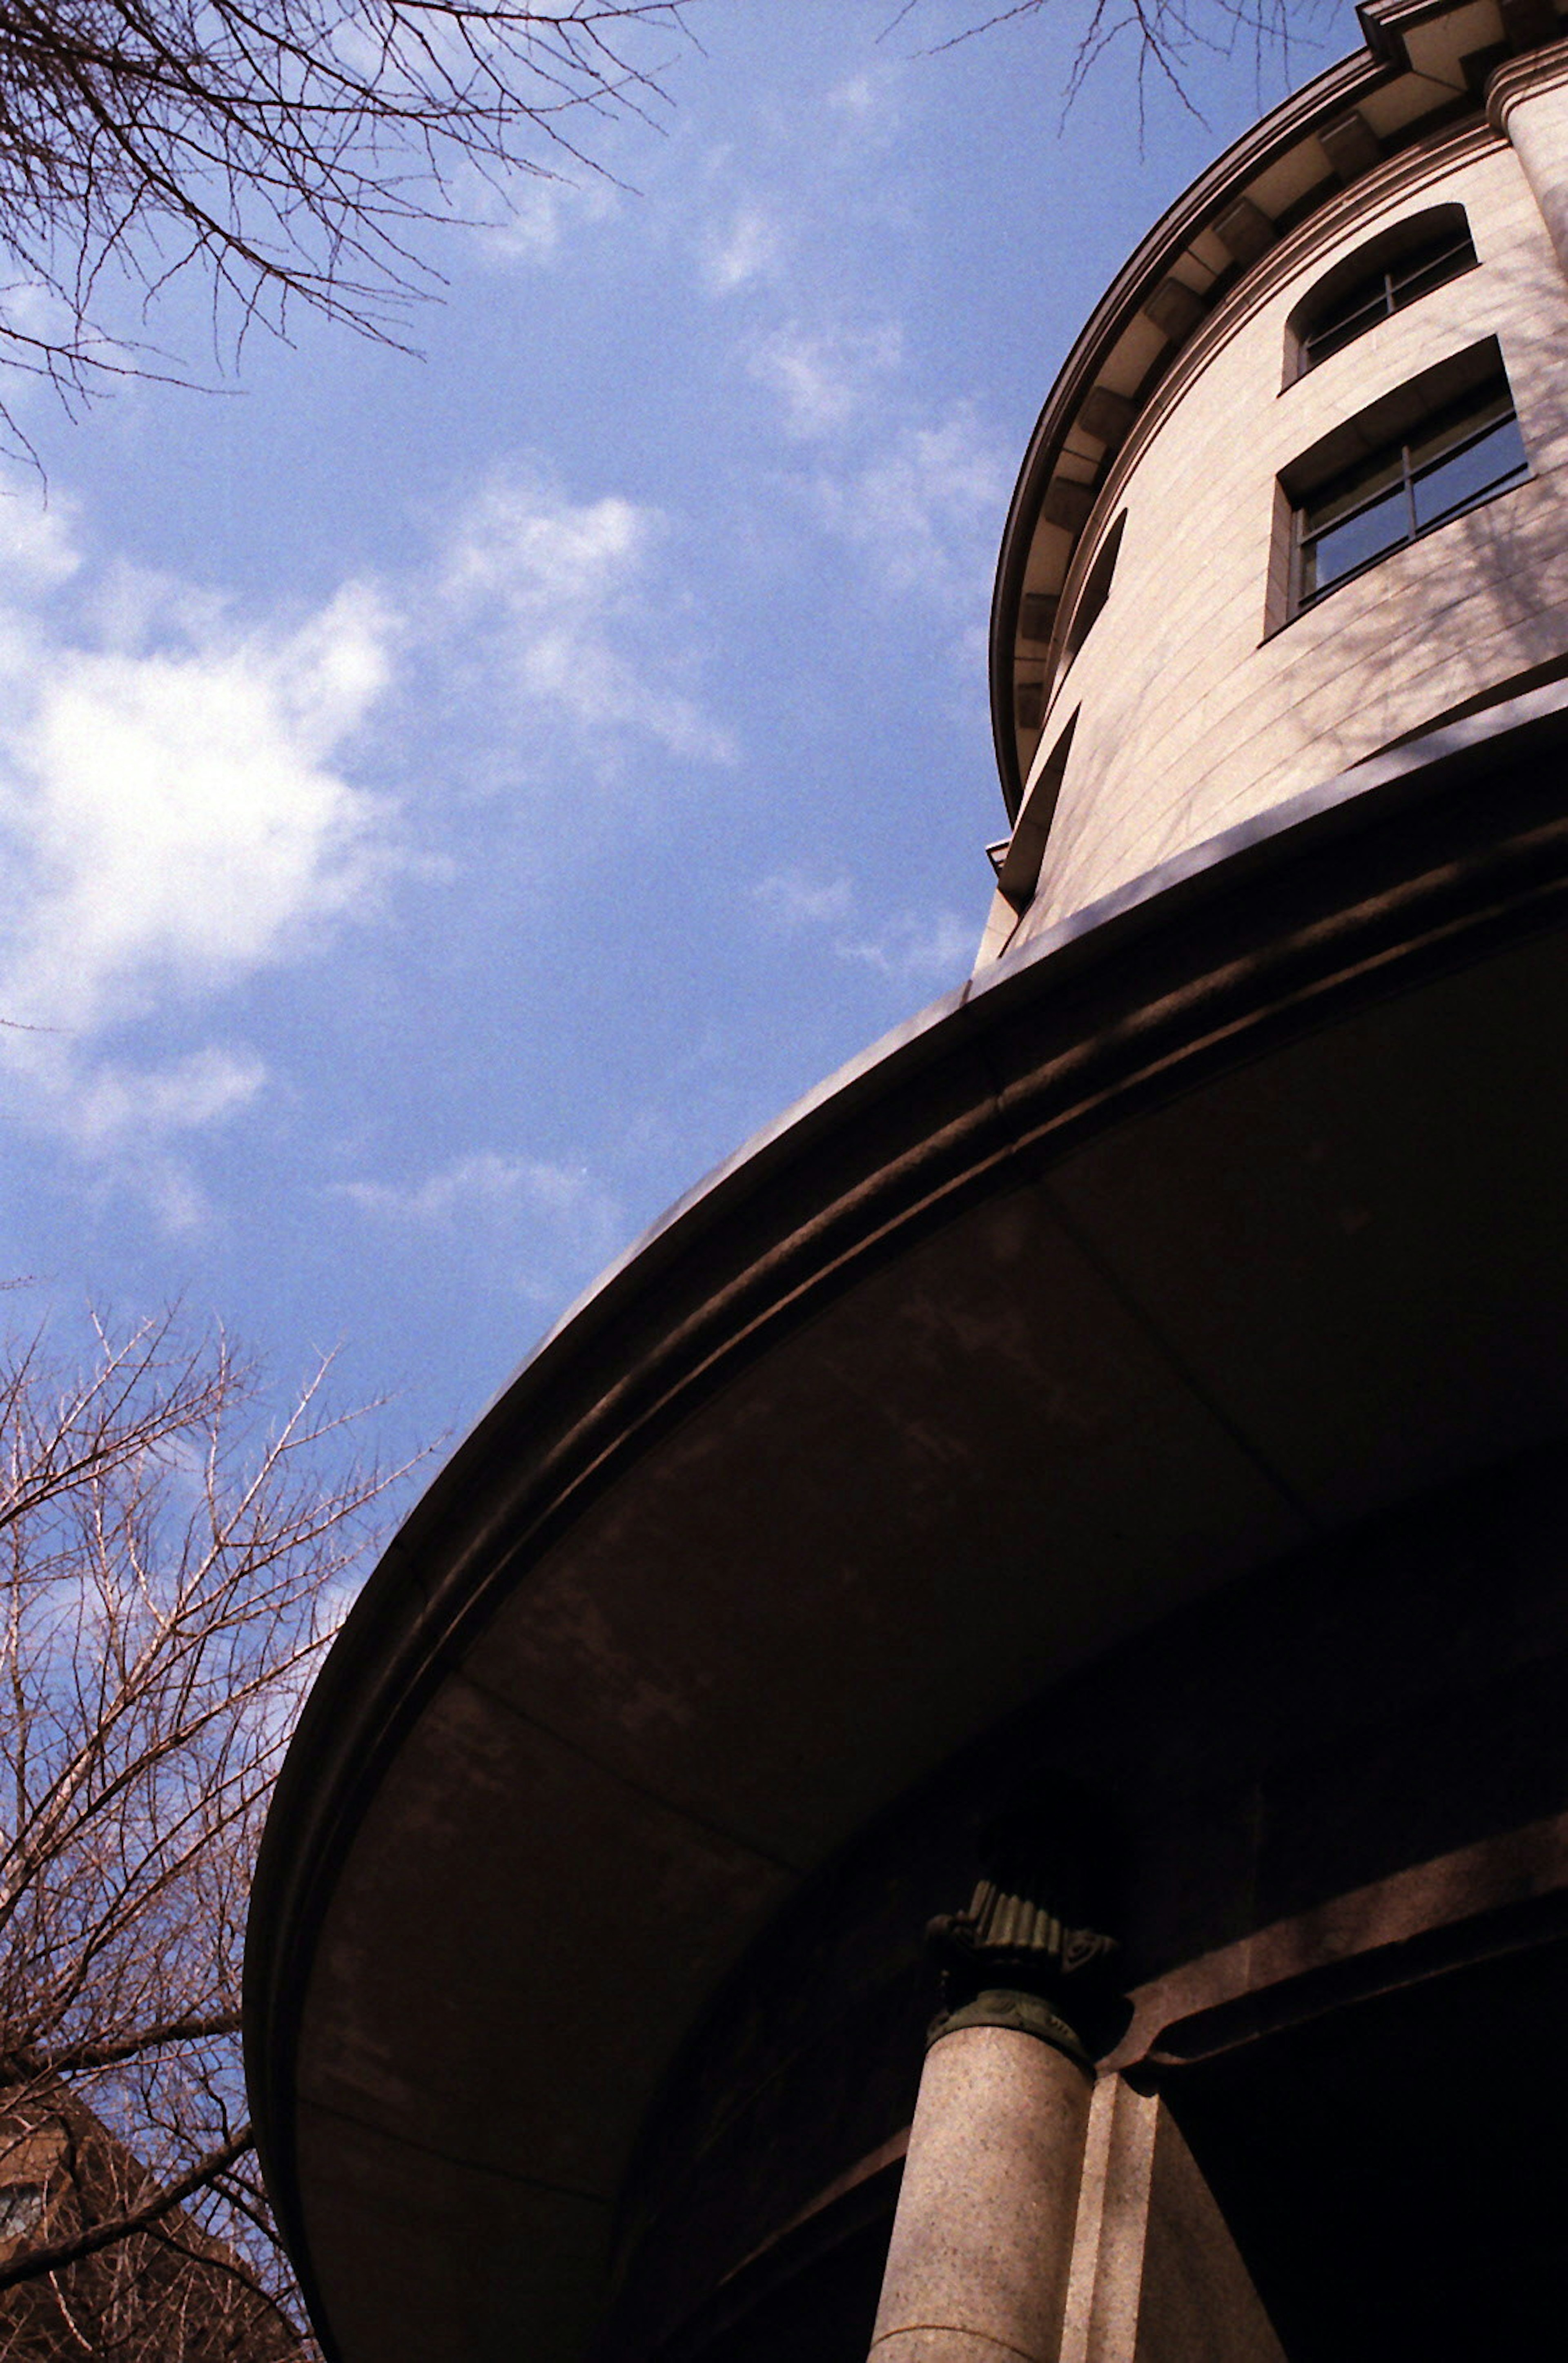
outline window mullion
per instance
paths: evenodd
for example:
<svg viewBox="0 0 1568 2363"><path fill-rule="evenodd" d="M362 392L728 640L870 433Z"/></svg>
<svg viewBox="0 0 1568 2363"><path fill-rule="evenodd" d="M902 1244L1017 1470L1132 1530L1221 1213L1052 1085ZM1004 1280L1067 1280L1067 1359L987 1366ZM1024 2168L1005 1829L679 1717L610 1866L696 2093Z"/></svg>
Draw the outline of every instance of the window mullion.
<svg viewBox="0 0 1568 2363"><path fill-rule="evenodd" d="M1292 610L1296 613L1387 555L1529 476L1529 463L1495 340L1488 340L1496 372L1478 379L1471 392L1433 409L1379 450L1363 432L1362 460L1307 489L1282 473L1281 485L1291 496L1294 551ZM1297 466L1304 476L1311 464L1310 453Z"/></svg>
<svg viewBox="0 0 1568 2363"><path fill-rule="evenodd" d="M1403 247L1359 278L1345 279L1341 271L1329 274L1329 285L1339 283L1339 294L1324 295L1321 289L1291 315L1292 353L1300 364L1296 373L1313 367L1379 321L1388 319L1407 305L1476 265L1477 257L1462 209L1456 207L1445 228L1415 244Z"/></svg>

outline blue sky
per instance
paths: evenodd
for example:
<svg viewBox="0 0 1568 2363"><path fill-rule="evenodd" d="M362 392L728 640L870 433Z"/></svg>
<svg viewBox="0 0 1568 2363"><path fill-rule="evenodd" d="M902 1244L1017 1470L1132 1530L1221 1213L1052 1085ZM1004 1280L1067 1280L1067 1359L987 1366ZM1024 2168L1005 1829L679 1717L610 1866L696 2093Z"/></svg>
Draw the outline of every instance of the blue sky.
<svg viewBox="0 0 1568 2363"><path fill-rule="evenodd" d="M571 1297L672 1199L823 1074L967 973L988 896L984 846L1003 826L985 718L984 637L994 557L1017 464L1053 373L1101 286L1166 202L1274 95L1357 43L1352 10L1326 0L1291 59L1196 55L1190 78L1203 120L1151 87L1141 150L1129 57L1105 61L1062 127L1059 100L1078 7L929 54L974 8L931 0L891 33L892 0L696 0L697 48L672 50L663 129L608 125L595 146L615 180L521 183L487 227L433 232L424 250L450 283L411 358L307 322L292 349L256 339L216 394L136 383L72 424L26 383L11 395L49 480L12 469L0 515L0 809L8 890L0 921L0 1082L7 1119L0 1263L16 1326L95 1301L127 1318L178 1294L263 1352L282 1381L333 1345L350 1394L395 1393L390 1444L460 1434ZM208 366L199 290L165 304L158 340Z"/></svg>

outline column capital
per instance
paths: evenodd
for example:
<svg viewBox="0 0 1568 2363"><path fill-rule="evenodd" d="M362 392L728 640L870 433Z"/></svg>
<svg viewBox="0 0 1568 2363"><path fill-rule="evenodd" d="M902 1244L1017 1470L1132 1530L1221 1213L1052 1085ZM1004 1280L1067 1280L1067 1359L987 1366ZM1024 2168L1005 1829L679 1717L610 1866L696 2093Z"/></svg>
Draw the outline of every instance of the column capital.
<svg viewBox="0 0 1568 2363"><path fill-rule="evenodd" d="M1062 2050L1092 2073L1092 2058L1083 2036L1104 2021L1111 1983L1106 1973L1117 1945L1111 1936L1085 1923L1080 1867L1058 1824L1043 1814L1017 1812L1001 1816L983 1837L981 1874L967 1910L931 1921L927 1938L941 1970L942 2011L931 2025L929 2041L980 2025L1029 2033Z"/></svg>

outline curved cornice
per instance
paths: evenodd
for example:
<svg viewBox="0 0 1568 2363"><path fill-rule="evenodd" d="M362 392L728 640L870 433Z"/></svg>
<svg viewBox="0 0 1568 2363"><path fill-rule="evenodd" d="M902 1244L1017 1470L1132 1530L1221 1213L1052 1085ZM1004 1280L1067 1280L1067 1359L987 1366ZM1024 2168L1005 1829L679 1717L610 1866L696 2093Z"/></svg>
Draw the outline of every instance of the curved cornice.
<svg viewBox="0 0 1568 2363"><path fill-rule="evenodd" d="M1340 777L1131 886L989 970L851 1067L706 1185L587 1299L502 1395L417 1508L368 1583L308 1700L278 1787L255 1880L247 1963L248 2064L268 2178L328 2352L358 2363L326 2320L295 2155L298 2053L323 1922L373 1804L422 1714L530 1568L574 1530L613 1481L635 1476L743 1374L844 1300L852 1283L894 1263L1018 1178L1021 1160L1053 1158L1392 991L1451 971L1528 931L1562 924L1568 903L1568 814L1562 790L1568 692L1559 684L1459 724Z"/></svg>
<svg viewBox="0 0 1568 2363"><path fill-rule="evenodd" d="M1236 194L1310 134L1317 122L1354 105L1358 99L1390 78L1392 68L1364 50L1331 68L1260 123L1198 177L1146 236L1100 300L1069 354L1040 414L1019 471L1003 536L991 615L992 694L998 763L1009 815L1016 814L1022 786L1013 738L1013 675L1018 601L1041 501L1074 418L1099 378L1106 358L1131 324L1150 292L1166 276L1191 242Z"/></svg>

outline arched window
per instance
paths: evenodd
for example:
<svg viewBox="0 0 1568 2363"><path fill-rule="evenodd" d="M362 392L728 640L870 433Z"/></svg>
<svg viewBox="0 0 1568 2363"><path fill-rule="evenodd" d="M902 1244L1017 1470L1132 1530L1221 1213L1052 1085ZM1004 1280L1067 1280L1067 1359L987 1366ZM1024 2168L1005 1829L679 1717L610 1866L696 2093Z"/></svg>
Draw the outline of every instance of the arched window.
<svg viewBox="0 0 1568 2363"><path fill-rule="evenodd" d="M1477 259L1463 206L1453 203L1430 209L1396 224L1331 269L1292 312L1287 329L1286 383L1293 381L1359 338L1385 318L1475 265Z"/></svg>

